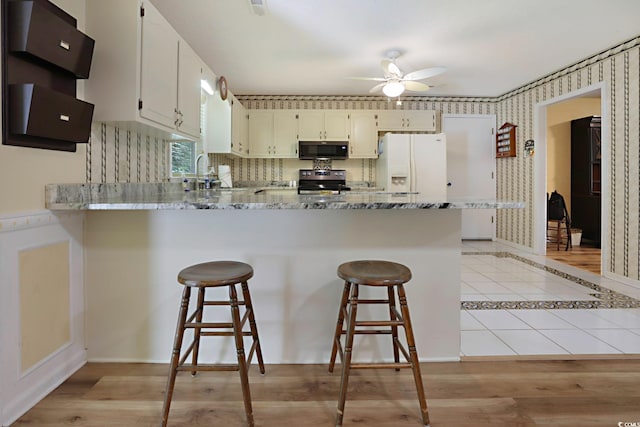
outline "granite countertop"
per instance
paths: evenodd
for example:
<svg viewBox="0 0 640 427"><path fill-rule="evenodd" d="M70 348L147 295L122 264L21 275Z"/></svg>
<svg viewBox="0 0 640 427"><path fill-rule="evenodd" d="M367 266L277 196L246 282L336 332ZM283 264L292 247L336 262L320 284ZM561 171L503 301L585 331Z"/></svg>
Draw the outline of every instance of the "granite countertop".
<svg viewBox="0 0 640 427"><path fill-rule="evenodd" d="M288 187L218 188L210 190L183 191L180 183L108 183L106 184L50 184L46 186L46 208L52 210L180 210L203 209L454 209L473 208L477 209L514 208L524 208L524 202L470 199L448 200L429 200L416 193L392 193L365 189L335 194L297 194L296 188Z"/></svg>

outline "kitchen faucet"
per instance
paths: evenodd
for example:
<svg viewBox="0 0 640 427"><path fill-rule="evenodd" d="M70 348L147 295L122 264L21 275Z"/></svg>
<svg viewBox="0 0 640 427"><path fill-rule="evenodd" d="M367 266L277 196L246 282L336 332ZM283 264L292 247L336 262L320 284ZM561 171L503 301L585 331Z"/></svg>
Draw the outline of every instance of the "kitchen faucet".
<svg viewBox="0 0 640 427"><path fill-rule="evenodd" d="M195 166L196 184L196 188L197 188L199 180L199 170L198 166L200 159L206 156L207 155L203 153L199 153L201 154L198 154L195 160Z"/></svg>

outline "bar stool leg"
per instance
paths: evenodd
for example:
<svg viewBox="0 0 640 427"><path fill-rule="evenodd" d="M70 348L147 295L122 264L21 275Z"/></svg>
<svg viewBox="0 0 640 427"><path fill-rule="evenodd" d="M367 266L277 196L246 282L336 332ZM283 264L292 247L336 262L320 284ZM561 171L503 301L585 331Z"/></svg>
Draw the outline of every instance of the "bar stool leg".
<svg viewBox="0 0 640 427"><path fill-rule="evenodd" d="M229 285L229 293L234 335L241 383L248 426L253 427L254 423L251 400L246 359L244 348L243 334L236 288L235 285Z"/></svg>
<svg viewBox="0 0 640 427"><path fill-rule="evenodd" d="M389 286L387 288L389 304L390 318L391 321L397 321L398 319L395 312L396 304L395 293L393 287ZM395 363L399 363L398 331L398 327L394 325L391 326L394 359ZM400 368L396 368L395 370L400 372Z"/></svg>
<svg viewBox="0 0 640 427"><path fill-rule="evenodd" d="M194 370L191 371L191 375L194 376L197 374L197 370L195 368L198 362L199 348L201 333L201 327L195 327L194 330L194 344L192 358L192 365L194 366ZM205 294L205 287L200 287L198 291L198 297L196 311L196 317L195 319L196 323L202 323Z"/></svg>
<svg viewBox="0 0 640 427"><path fill-rule="evenodd" d="M345 346L344 351L344 359L342 365L342 370L340 390L338 404L336 420L336 427L341 427L342 425L348 385L348 381L350 373L353 343L354 339L358 300L358 292L359 294L358 284L353 284L351 295L348 306L348 314Z"/></svg>
<svg viewBox="0 0 640 427"><path fill-rule="evenodd" d="M342 334L342 329L344 325L344 313L346 309L349 297L350 289L351 285L349 282L345 282L339 310L337 323L335 332L334 337L332 349L328 371L333 373L338 348L338 344Z"/></svg>
<svg viewBox="0 0 640 427"><path fill-rule="evenodd" d="M401 283L397 288L401 311L404 322L406 338L409 351L410 359L415 383L422 415L423 422L426 427L430 424L424 388L421 375L420 366L417 354L411 321L404 288Z"/></svg>
<svg viewBox="0 0 640 427"><path fill-rule="evenodd" d="M166 427L173 393L175 384L175 382L184 333L184 328L186 321L190 297L191 288L185 285L183 292L174 341L174 345L170 362L169 375L163 406L163 412L162 427Z"/></svg>
<svg viewBox="0 0 640 427"><path fill-rule="evenodd" d="M249 323L251 332L253 339L256 344L256 348L255 349L261 374L265 373L264 363L257 329L257 323L256 323L253 309L252 302L247 282L242 282L241 286L245 303L245 309L249 311Z"/></svg>

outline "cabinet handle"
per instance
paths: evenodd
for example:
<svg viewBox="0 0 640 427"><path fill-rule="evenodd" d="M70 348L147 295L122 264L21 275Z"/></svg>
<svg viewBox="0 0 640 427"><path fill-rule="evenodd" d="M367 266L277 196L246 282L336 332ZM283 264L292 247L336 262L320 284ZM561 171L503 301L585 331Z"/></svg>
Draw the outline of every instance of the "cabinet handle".
<svg viewBox="0 0 640 427"><path fill-rule="evenodd" d="M328 138L327 137L327 133L325 129L324 134L324 139Z"/></svg>
<svg viewBox="0 0 640 427"><path fill-rule="evenodd" d="M410 119L407 119L406 122L407 122L406 125L408 127L410 127Z"/></svg>
<svg viewBox="0 0 640 427"><path fill-rule="evenodd" d="M63 40L60 40L59 45L62 48L68 51L70 50L70 43Z"/></svg>

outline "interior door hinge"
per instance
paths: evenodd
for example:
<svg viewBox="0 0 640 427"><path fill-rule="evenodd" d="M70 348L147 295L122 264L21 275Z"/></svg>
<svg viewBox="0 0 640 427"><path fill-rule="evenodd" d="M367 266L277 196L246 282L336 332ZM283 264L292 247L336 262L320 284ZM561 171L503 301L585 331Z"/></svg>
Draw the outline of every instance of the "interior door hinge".
<svg viewBox="0 0 640 427"><path fill-rule="evenodd" d="M143 102L140 98L138 101L138 108L140 111L143 107Z"/></svg>
<svg viewBox="0 0 640 427"><path fill-rule="evenodd" d="M140 9L140 16L143 17L145 16L145 11L144 6L141 6Z"/></svg>

